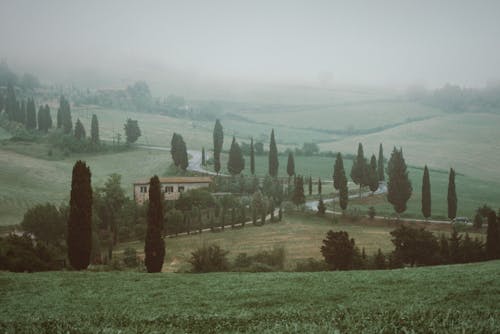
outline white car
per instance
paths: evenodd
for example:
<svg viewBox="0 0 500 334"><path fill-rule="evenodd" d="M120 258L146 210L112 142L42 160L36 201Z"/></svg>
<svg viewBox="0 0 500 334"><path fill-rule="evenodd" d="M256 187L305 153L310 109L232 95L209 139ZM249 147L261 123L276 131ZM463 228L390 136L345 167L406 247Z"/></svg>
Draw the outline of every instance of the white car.
<svg viewBox="0 0 500 334"><path fill-rule="evenodd" d="M453 225L454 224L457 224L472 225L472 223L468 217L457 217L452 220Z"/></svg>

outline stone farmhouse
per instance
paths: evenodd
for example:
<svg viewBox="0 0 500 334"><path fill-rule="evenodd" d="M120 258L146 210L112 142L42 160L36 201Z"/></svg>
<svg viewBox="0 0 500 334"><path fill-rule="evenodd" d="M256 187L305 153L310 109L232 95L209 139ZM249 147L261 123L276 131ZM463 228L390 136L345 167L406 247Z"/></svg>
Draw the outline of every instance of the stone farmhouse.
<svg viewBox="0 0 500 334"><path fill-rule="evenodd" d="M179 198L181 193L191 189L204 188L208 188L212 181L212 177L166 177L160 178L161 190L163 195L166 200L175 200ZM142 180L134 183L134 199L136 203L142 205L145 201L149 199L149 180Z"/></svg>

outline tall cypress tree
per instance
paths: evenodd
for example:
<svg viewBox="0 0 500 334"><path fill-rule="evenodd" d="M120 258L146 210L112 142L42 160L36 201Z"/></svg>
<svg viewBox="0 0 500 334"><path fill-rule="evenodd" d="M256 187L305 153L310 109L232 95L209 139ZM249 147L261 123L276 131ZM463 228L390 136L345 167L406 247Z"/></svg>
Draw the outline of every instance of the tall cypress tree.
<svg viewBox="0 0 500 334"><path fill-rule="evenodd" d="M310 176L308 180L308 189L309 195L312 195L312 188L313 190L312 181L312 177Z"/></svg>
<svg viewBox="0 0 500 334"><path fill-rule="evenodd" d="M431 216L431 189L429 171L427 165L425 165L424 170L422 184L422 208L421 208L423 216L424 216L426 220Z"/></svg>
<svg viewBox="0 0 500 334"><path fill-rule="evenodd" d="M270 141L269 152L269 175L273 177L277 177L278 173L279 162L278 159L278 153L275 138L274 129L272 129Z"/></svg>
<svg viewBox="0 0 500 334"><path fill-rule="evenodd" d="M398 150L395 147L391 155L388 165L388 190L387 197L389 202L393 205L394 209L398 215L406 210L407 206L406 205L412 193L411 181L409 180L407 168L403 155L402 149Z"/></svg>
<svg viewBox="0 0 500 334"><path fill-rule="evenodd" d="M44 120L45 132L49 131L47 130L51 128L52 128L53 124L50 109L50 108L46 103L44 110Z"/></svg>
<svg viewBox="0 0 500 334"><path fill-rule="evenodd" d="M321 195L322 193L322 185L321 178L318 178L318 194Z"/></svg>
<svg viewBox="0 0 500 334"><path fill-rule="evenodd" d="M68 225L67 236L68 258L71 265L74 269L79 270L87 268L90 262L91 246L92 202L91 174L88 166L83 161L77 161L73 167L72 178L71 192L70 196Z"/></svg>
<svg viewBox="0 0 500 334"><path fill-rule="evenodd" d="M36 117L36 110L35 103L33 99L28 99L26 110L26 128L31 130L36 129L37 124Z"/></svg>
<svg viewBox="0 0 500 334"><path fill-rule="evenodd" d="M75 124L75 128L74 135L76 139L80 140L85 139L86 135L86 133L85 129L83 125L79 119L78 118Z"/></svg>
<svg viewBox="0 0 500 334"><path fill-rule="evenodd" d="M165 252L165 244L162 236L163 216L163 203L161 193L161 185L158 176L154 175L150 180L149 191L149 203L147 215L147 227L145 243L145 264L148 272L151 273L161 272L164 260Z"/></svg>
<svg viewBox="0 0 500 334"><path fill-rule="evenodd" d="M201 161L202 166L205 166L206 164L206 160L205 149L206 148L202 147L202 163Z"/></svg>
<svg viewBox="0 0 500 334"><path fill-rule="evenodd" d="M229 157L227 167L231 175L236 175L240 173L244 169L245 163L242 152L240 147L236 141L234 135L233 137L229 153Z"/></svg>
<svg viewBox="0 0 500 334"><path fill-rule="evenodd" d="M250 170L252 175L255 175L255 152L254 147L253 138L251 138L250 151Z"/></svg>
<svg viewBox="0 0 500 334"><path fill-rule="evenodd" d="M379 179L377 171L377 163L375 155L373 154L371 158L370 163L368 170L367 176L368 180L368 185L370 190L373 194L378 188L379 182L378 178Z"/></svg>
<svg viewBox="0 0 500 334"><path fill-rule="evenodd" d="M100 144L99 127L98 120L96 114L94 114L92 115L91 124L91 142L94 146L98 146Z"/></svg>
<svg viewBox="0 0 500 334"><path fill-rule="evenodd" d="M46 128L44 116L45 110L43 105L40 105L39 108L37 115L38 130L42 132L46 132Z"/></svg>
<svg viewBox="0 0 500 334"><path fill-rule="evenodd" d="M333 180L334 184L334 188L339 191L339 200L341 209L344 210L347 208L348 200L348 195L347 178L345 174L344 164L343 163L343 159L341 153L337 153L337 154L334 166Z"/></svg>
<svg viewBox="0 0 500 334"><path fill-rule="evenodd" d="M17 107L17 100L13 84L9 82L7 86L7 93L5 101L5 110L10 121L14 121L16 116L15 115Z"/></svg>
<svg viewBox="0 0 500 334"><path fill-rule="evenodd" d="M292 152L289 152L288 156L287 167L287 173L290 179L294 174L295 176L295 168L294 157Z"/></svg>
<svg viewBox="0 0 500 334"><path fill-rule="evenodd" d="M497 218L495 213L492 209L488 214L487 238L486 239L486 255L489 260L494 259L500 258L500 241L499 230Z"/></svg>
<svg viewBox="0 0 500 334"><path fill-rule="evenodd" d="M292 197L292 201L295 205L299 206L301 204L305 203L304 184L303 177L299 175L295 179L294 191Z"/></svg>
<svg viewBox="0 0 500 334"><path fill-rule="evenodd" d="M363 147L360 142L358 145L358 150L356 158L353 160L353 164L351 170L350 176L355 184L359 185L359 195L361 198L361 193L362 187L369 182L366 182L367 178L367 163L364 157Z"/></svg>
<svg viewBox="0 0 500 334"><path fill-rule="evenodd" d="M448 206L448 216L450 220L454 219L456 217L457 209L457 198L455 184L455 172L453 168L450 168L449 177L448 192L447 196Z"/></svg>
<svg viewBox="0 0 500 334"><path fill-rule="evenodd" d="M223 144L223 128L221 124L219 119L216 119L216 120L213 133L214 153L214 168L216 173L219 174L221 168L220 155L222 150Z"/></svg>
<svg viewBox="0 0 500 334"><path fill-rule="evenodd" d="M345 177L341 178L339 189L339 203L342 210L345 211L347 207L348 203L348 194L347 177L343 176Z"/></svg>
<svg viewBox="0 0 500 334"><path fill-rule="evenodd" d="M59 107L57 115L57 126L58 128L62 128L65 134L69 134L72 130L72 125L73 127L69 101L66 100L64 96L61 96L60 99L59 103Z"/></svg>
<svg viewBox="0 0 500 334"><path fill-rule="evenodd" d="M385 181L384 161L384 160L382 143L381 142L379 146L378 163L378 177L379 181Z"/></svg>

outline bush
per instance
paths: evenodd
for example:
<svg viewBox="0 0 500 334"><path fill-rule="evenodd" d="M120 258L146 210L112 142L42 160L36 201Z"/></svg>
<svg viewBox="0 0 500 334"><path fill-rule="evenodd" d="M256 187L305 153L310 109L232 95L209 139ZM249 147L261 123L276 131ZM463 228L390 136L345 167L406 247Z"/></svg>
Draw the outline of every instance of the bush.
<svg viewBox="0 0 500 334"><path fill-rule="evenodd" d="M259 272L265 272L283 270L285 261L285 251L284 247L280 246L281 247L275 247L270 251L265 250L258 253L252 256L249 256L245 253L240 253L234 261L232 266L232 270L236 271Z"/></svg>
<svg viewBox="0 0 500 334"><path fill-rule="evenodd" d="M312 258L309 258L308 260L301 262L297 263L294 271L299 272L311 272L328 271L329 269L328 264L323 260L316 260Z"/></svg>
<svg viewBox="0 0 500 334"><path fill-rule="evenodd" d="M138 261L136 249L129 247L125 249L123 253L123 261L126 267L135 267L137 266L139 262Z"/></svg>
<svg viewBox="0 0 500 334"><path fill-rule="evenodd" d="M191 258L189 261L193 267L192 272L200 273L207 272L218 272L227 271L229 266L228 265L227 257L226 257L229 252L222 249L217 245L211 245L207 246L205 245L200 248L196 249L192 254Z"/></svg>

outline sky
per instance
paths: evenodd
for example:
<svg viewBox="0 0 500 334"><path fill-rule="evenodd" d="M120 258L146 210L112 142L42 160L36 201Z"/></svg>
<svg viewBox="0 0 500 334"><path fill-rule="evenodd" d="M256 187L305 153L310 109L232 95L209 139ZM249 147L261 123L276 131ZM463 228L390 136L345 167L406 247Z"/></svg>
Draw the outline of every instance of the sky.
<svg viewBox="0 0 500 334"><path fill-rule="evenodd" d="M42 76L65 77L82 75L111 76L128 78L157 73L196 80L244 80L256 82L295 82L397 86L418 84L435 88L449 82L473 88L500 79L500 1L470 0L409 1L403 0L331 1L237 1L188 1L110 1L0 0L0 57L17 70L35 72Z"/></svg>

